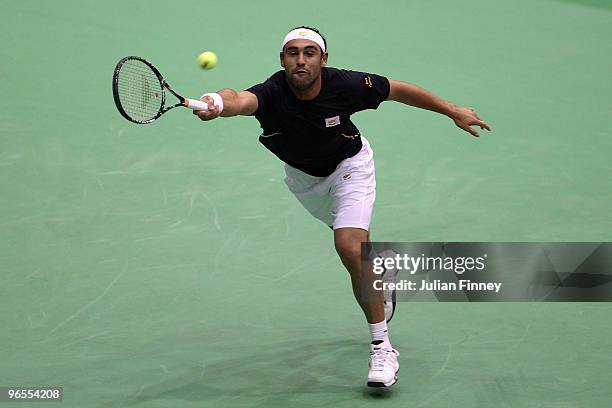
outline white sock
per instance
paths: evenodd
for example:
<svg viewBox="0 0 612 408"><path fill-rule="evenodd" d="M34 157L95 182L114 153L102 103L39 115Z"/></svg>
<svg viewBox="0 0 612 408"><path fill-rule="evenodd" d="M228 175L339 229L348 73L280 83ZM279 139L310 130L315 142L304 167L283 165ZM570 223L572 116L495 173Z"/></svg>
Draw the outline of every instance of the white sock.
<svg viewBox="0 0 612 408"><path fill-rule="evenodd" d="M368 324L372 339L372 343L379 344L388 347L392 348L388 335L388 330L386 320L381 321L381 322L373 324Z"/></svg>

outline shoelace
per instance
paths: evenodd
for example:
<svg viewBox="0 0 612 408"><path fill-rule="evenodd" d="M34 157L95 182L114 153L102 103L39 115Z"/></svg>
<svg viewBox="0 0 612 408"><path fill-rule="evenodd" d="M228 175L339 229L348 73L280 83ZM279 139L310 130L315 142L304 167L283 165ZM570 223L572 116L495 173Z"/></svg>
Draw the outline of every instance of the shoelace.
<svg viewBox="0 0 612 408"><path fill-rule="evenodd" d="M382 371L384 368L385 362L389 359L391 355L394 355L394 351L390 349L375 348L370 352L371 356L371 369L378 371Z"/></svg>

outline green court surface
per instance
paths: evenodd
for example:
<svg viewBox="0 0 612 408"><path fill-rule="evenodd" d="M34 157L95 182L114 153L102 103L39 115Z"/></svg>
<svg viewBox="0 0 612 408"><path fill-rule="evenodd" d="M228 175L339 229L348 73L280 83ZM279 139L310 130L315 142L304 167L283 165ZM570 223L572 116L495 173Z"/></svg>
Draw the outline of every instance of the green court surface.
<svg viewBox="0 0 612 408"><path fill-rule="evenodd" d="M348 277L334 251L330 231L304 211L284 186L282 164L258 143L259 125L253 117L200 122L187 110L174 111L149 126L130 124L118 114L112 101L111 80L114 65L124 55L141 55L155 63L176 90L192 97L224 87L243 89L266 78L279 68L278 51L285 31L302 24L319 27L328 39L331 66L369 71L418 84L455 103L474 107L495 131L474 139L441 115L387 102L375 111L357 113L353 119L374 147L378 184L372 239L387 241L612 241L612 134L609 120L612 115L612 9L609 2L556 0L318 1L295 3L275 1L164 2L160 1L24 0L3 3L0 121L0 386L63 386L65 407L586 407L610 407L611 330L609 304L565 303L402 303L390 327L391 339L402 355L399 383L386 393L366 389L369 333L352 295ZM194 61L207 48L219 54L219 67L204 73ZM32 402L2 406L40 406Z"/></svg>

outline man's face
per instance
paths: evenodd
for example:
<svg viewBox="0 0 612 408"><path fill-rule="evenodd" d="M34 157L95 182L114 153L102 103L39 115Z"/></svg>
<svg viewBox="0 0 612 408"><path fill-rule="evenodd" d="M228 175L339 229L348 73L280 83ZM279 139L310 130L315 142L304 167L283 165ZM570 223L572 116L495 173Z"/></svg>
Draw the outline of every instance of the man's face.
<svg viewBox="0 0 612 408"><path fill-rule="evenodd" d="M316 43L309 40L297 39L289 42L285 45L284 50L280 55L281 65L285 70L285 75L288 81L293 87L299 91L305 91L311 88L321 73L321 68L325 66L327 62L328 54L326 53L322 55L322 51Z"/></svg>

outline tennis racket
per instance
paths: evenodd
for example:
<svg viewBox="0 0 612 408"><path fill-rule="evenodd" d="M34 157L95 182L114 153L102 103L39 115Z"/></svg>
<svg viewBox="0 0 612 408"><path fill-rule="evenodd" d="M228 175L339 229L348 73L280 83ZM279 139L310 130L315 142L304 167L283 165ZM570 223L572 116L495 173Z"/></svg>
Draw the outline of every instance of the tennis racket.
<svg viewBox="0 0 612 408"><path fill-rule="evenodd" d="M146 59L134 56L128 56L121 59L115 67L112 84L114 100L117 108L123 117L132 122L140 124L147 124L156 120L169 110L180 106L189 108L193 110L208 110L208 104L199 100L185 98L172 89L154 65ZM178 98L179 102L171 106L166 106L166 90Z"/></svg>

